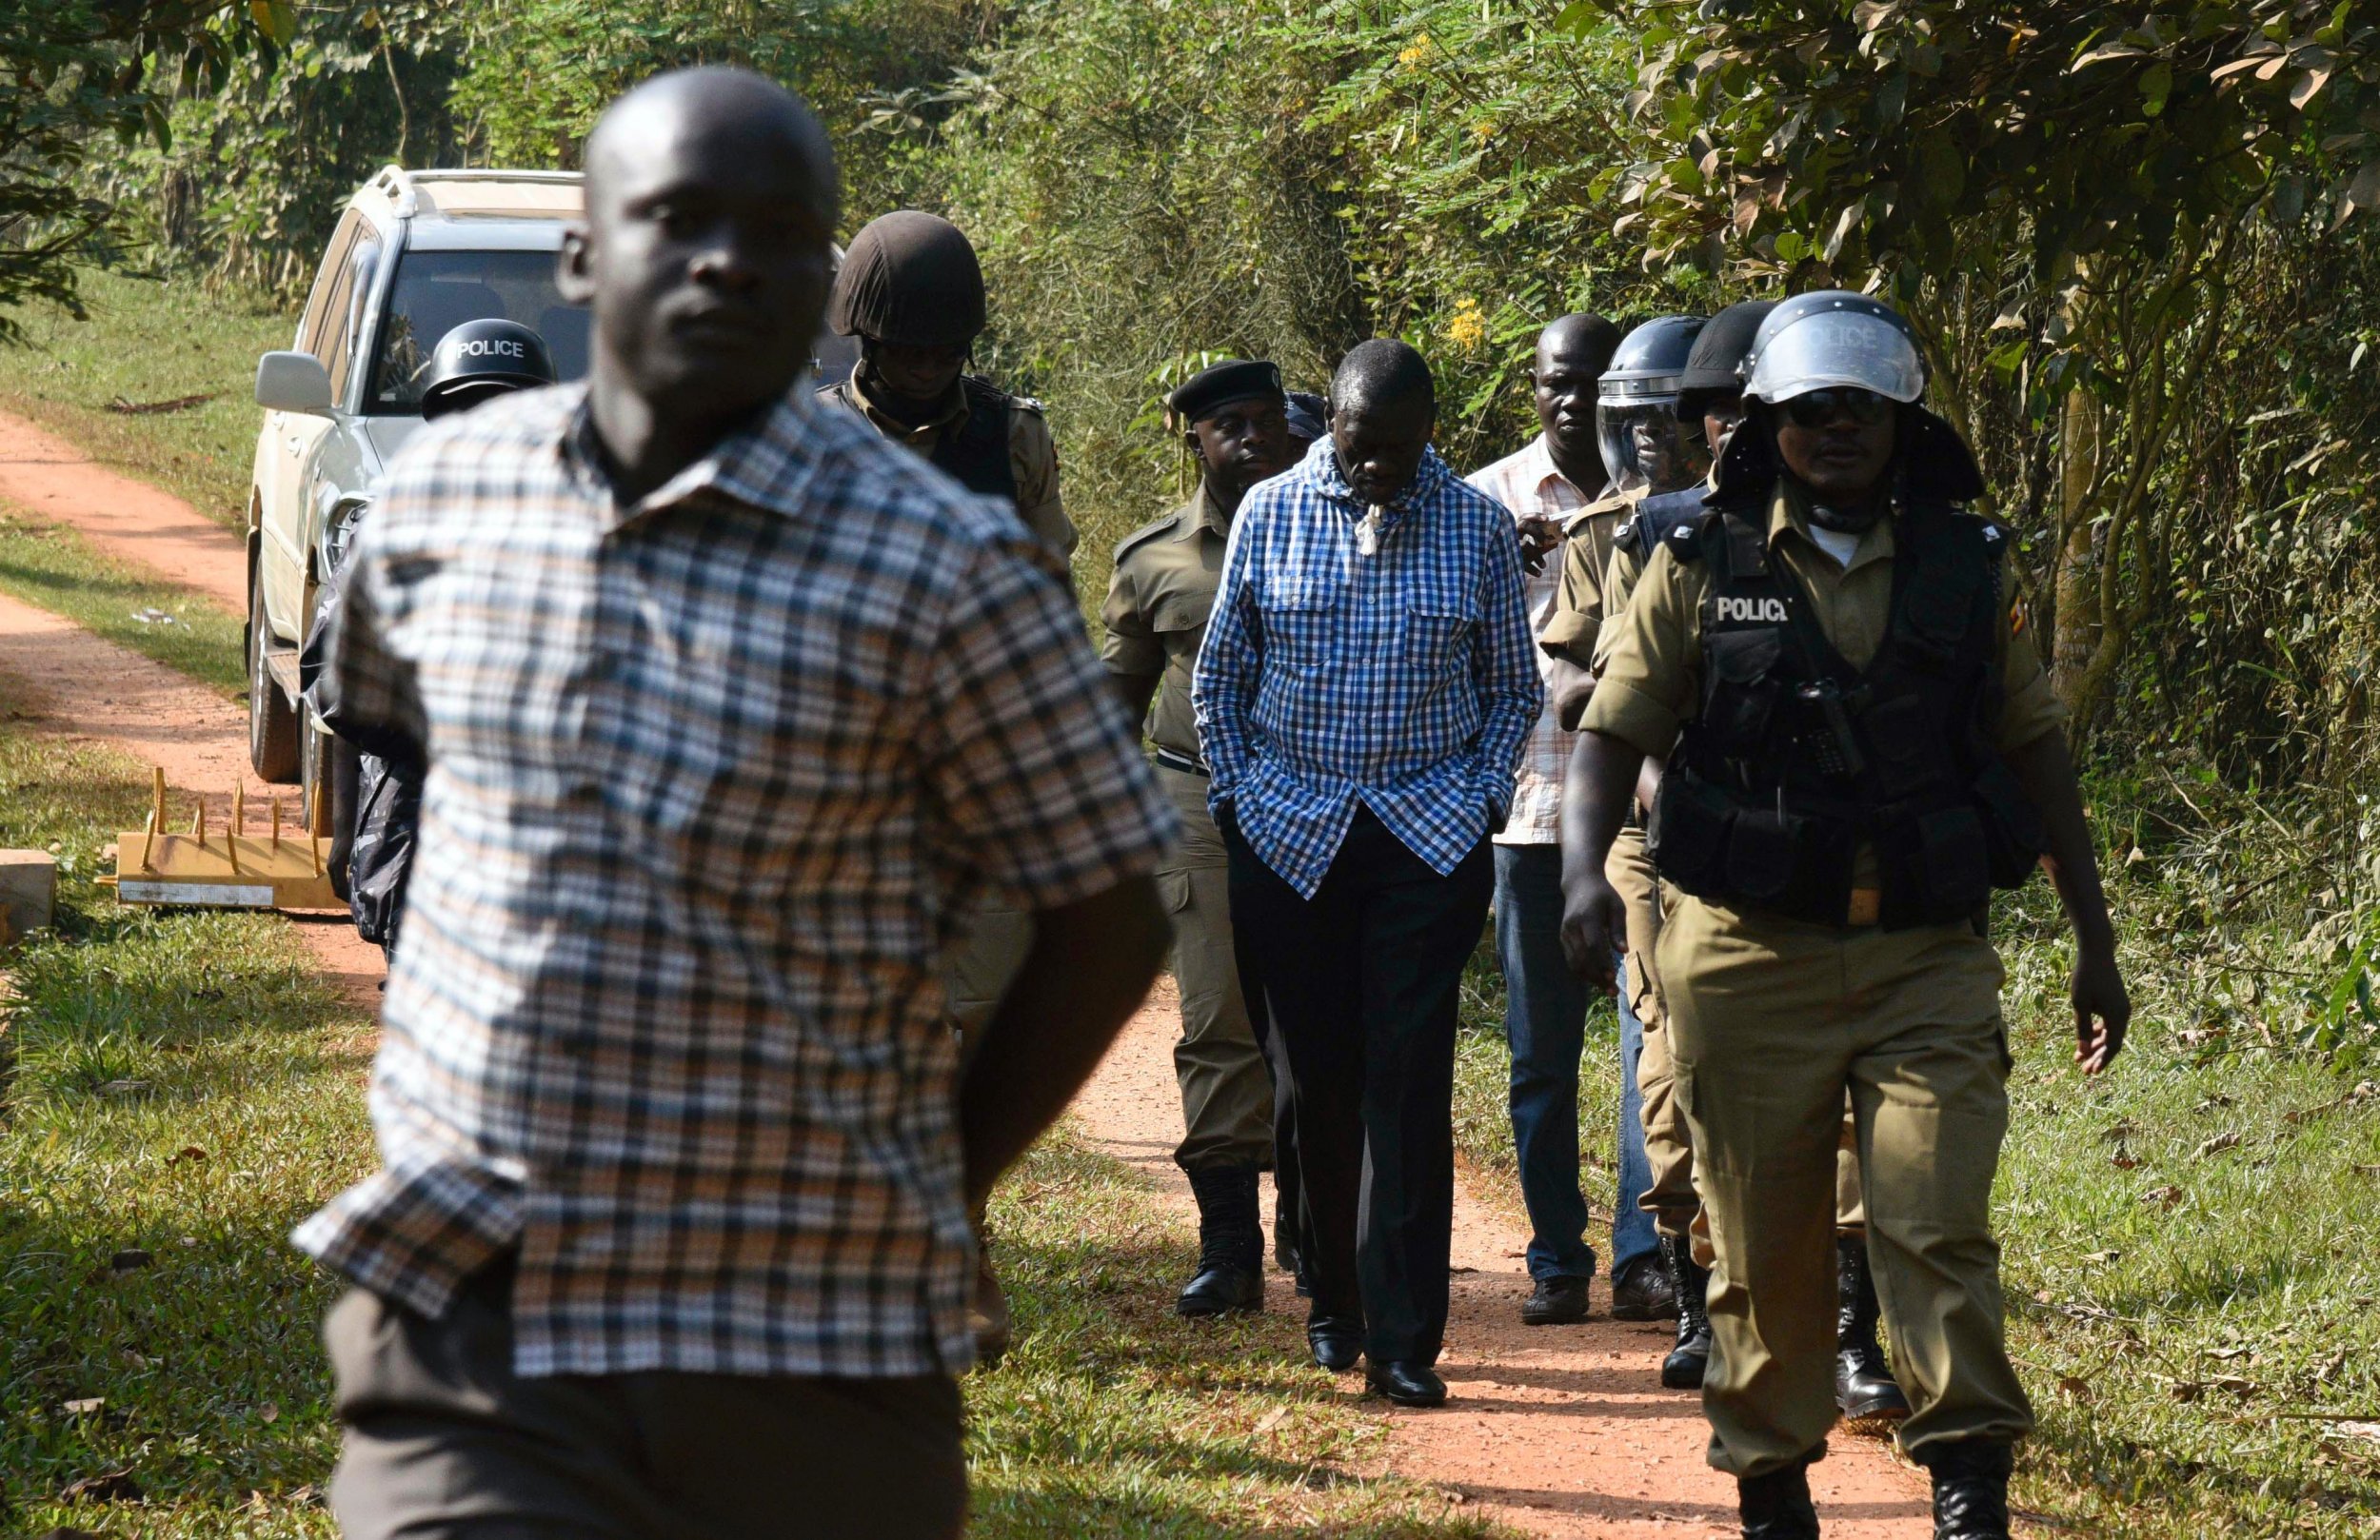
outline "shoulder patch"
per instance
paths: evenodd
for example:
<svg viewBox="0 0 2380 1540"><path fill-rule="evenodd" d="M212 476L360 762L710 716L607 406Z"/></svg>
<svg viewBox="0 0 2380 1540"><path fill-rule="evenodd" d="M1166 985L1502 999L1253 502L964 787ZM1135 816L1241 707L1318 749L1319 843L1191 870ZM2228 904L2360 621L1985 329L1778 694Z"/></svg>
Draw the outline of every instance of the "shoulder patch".
<svg viewBox="0 0 2380 1540"><path fill-rule="evenodd" d="M1179 529L1183 514L1181 510L1176 510L1127 534L1116 546L1112 560L1119 564L1133 551L1161 536Z"/></svg>
<svg viewBox="0 0 2380 1540"><path fill-rule="evenodd" d="M1704 521L1680 521L1666 533L1665 542L1675 560L1684 562L1700 561L1703 551L1702 540Z"/></svg>
<svg viewBox="0 0 2380 1540"><path fill-rule="evenodd" d="M1634 541L1636 537L1639 520L1637 516L1633 516L1616 526L1614 537L1616 543L1626 543Z"/></svg>

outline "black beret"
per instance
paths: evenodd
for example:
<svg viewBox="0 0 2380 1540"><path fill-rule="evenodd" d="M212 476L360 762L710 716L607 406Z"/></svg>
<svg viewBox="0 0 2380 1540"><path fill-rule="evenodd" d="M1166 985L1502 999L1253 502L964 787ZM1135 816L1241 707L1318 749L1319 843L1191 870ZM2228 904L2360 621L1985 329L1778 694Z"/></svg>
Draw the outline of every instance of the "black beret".
<svg viewBox="0 0 2380 1540"><path fill-rule="evenodd" d="M1697 336L1678 383L1677 414L1681 421L1693 422L1702 416L1701 403L1707 395L1735 393L1743 386L1738 367L1751 349L1762 322L1776 306L1773 301L1747 301L1731 305L1710 320Z"/></svg>
<svg viewBox="0 0 2380 1540"><path fill-rule="evenodd" d="M1260 397L1285 403L1285 394L1279 367L1270 361L1233 361L1212 365L1187 379L1167 397L1166 405L1182 424L1194 424L1227 403Z"/></svg>

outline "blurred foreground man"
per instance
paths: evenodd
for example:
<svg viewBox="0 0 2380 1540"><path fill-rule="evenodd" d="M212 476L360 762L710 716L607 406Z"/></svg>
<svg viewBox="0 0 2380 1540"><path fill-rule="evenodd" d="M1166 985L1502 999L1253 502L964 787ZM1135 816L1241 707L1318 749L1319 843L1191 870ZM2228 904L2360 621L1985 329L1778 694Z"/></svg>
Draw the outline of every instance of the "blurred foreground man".
<svg viewBox="0 0 2380 1540"><path fill-rule="evenodd" d="M1200 1212L1200 1261L1176 1306L1188 1318L1262 1310L1264 1288L1259 1173L1274 1167L1282 1243L1292 1249L1298 1183L1285 1078L1275 1075L1251 1023L1233 945L1226 851L1207 807L1208 771L1200 749L1191 695L1197 660L1216 599L1232 523L1249 487L1286 469L1292 460L1286 400L1279 369L1269 361L1232 361L1203 368L1173 391L1165 403L1200 468L1200 487L1190 501L1120 543L1102 617L1107 634L1101 658L1133 721L1146 717L1158 778L1183 822L1182 843L1157 875L1160 895L1172 918L1181 1025L1174 1055L1185 1132L1174 1156L1190 1180Z"/></svg>
<svg viewBox="0 0 2380 1540"><path fill-rule="evenodd" d="M1525 1325L1561 1325L1586 1320L1596 1256L1586 1238L1590 1212L1581 1190L1577 1102L1588 993L1562 957L1559 828L1561 783L1575 738L1556 721L1550 696L1523 746L1510 816L1494 838L1496 937L1506 990L1505 1026L1511 1063L1508 1100L1523 1198L1533 1232L1525 1254L1533 1290L1519 1311ZM1530 564L1523 596L1534 632L1541 634L1555 608L1561 568L1547 559L1605 478L1596 425L1596 387L1621 338L1617 328L1601 315L1566 314L1546 326L1538 340L1530 380L1541 431L1527 446L1466 478L1513 514ZM1536 658L1542 680L1556 663L1550 654Z"/></svg>
<svg viewBox="0 0 2380 1540"><path fill-rule="evenodd" d="M1656 870L1679 897L1660 930L1656 959L1716 1253L1709 1302L1716 1344L1703 1388L1713 1465L1736 1476L1747 1540L1800 1540L1819 1533L1806 1475L1836 1416L1832 1382L1835 1156L1845 1095L1854 1106L1872 1254L1912 1412L1899 1432L1904 1449L1933 1472L1936 1540L2006 1540L2011 1446L2033 1422L2007 1353L1989 1196L2007 1121L2008 1048L1996 995L2004 974L1980 923L1994 887L2018 886L2044 854L2079 940L2071 988L2080 1064L2096 1074L2119 1052L2131 1012L2055 699L2011 602L2004 535L1960 506L1983 489L1973 458L1945 422L1918 407L1924 370L1907 323L1876 301L1829 290L1785 301L1759 327L1745 395L1752 415L1727 444L1707 514L1671 535L1646 568L1588 707L1565 818L1566 942L1575 966L1606 988L1627 916L1604 865L1645 756L1667 756L1647 840Z"/></svg>
<svg viewBox="0 0 2380 1540"><path fill-rule="evenodd" d="M398 458L355 551L346 615L328 662L364 746L406 745L427 760L421 845L370 1098L384 1168L302 1226L297 1243L353 1282L325 1328L347 1439L331 1505L351 1538L945 1536L959 1532L965 1504L957 1373L968 1365L969 1207L1062 1106L1142 995L1165 934L1149 878L1175 822L1111 705L1069 595L1009 506L967 495L795 383L825 297L838 188L823 131L802 103L755 74L711 69L661 76L614 104L587 143L586 221L565 239L563 290L594 310L588 384L516 397L429 427ZM1023 897L1039 939L963 1081L937 976L942 939L966 894L988 882Z"/></svg>
<svg viewBox="0 0 2380 1540"><path fill-rule="evenodd" d="M890 441L902 444L974 492L1004 500L1054 556L1057 571L1066 572L1078 537L1062 507L1055 445L1039 403L1004 392L967 371L973 345L987 324L987 298L979 259L965 234L945 219L920 210L897 210L873 220L854 236L835 279L826 319L837 334L858 338L860 358L847 379L819 390L821 400L853 412ZM1033 943L1030 913L1015 896L985 893L962 921L944 965L952 1018L970 1058ZM1010 1343L1010 1314L978 1215L979 1269L969 1308L980 1360L997 1364Z"/></svg>
<svg viewBox="0 0 2380 1540"><path fill-rule="evenodd" d="M1541 703L1523 599L1521 546L1510 514L1457 479L1430 446L1436 398L1427 364L1405 344L1374 339L1349 351L1332 382L1330 431L1293 470L1256 488L1238 514L1193 689L1214 814L1230 859L1230 905L1242 966L1288 1068L1306 1215L1301 1243L1314 1294L1307 1333L1317 1363L1338 1372L1366 1356L1371 1386L1399 1405L1439 1405L1447 1391L1434 1370L1446 1325L1454 1174L1450 1100L1461 970L1480 937L1494 879L1488 838L1511 808L1517 755Z"/></svg>

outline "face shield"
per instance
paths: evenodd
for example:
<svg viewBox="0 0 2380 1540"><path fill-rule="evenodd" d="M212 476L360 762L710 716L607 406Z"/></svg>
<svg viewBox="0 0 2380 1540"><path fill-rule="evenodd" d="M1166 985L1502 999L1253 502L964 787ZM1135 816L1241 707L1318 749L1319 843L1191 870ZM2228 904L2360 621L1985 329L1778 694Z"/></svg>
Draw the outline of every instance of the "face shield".
<svg viewBox="0 0 2380 1540"><path fill-rule="evenodd" d="M1597 423L1600 452L1617 490L1673 491L1692 484L1700 473L1696 465L1699 432L1692 436L1676 416L1676 399L1675 389L1662 388L1636 393L1622 385L1607 385L1597 401Z"/></svg>
<svg viewBox="0 0 2380 1540"><path fill-rule="evenodd" d="M1775 404L1820 389L1853 386L1904 405L1918 401L1924 385L1924 368L1917 350L1907 331L1882 316L1859 308L1818 309L1799 316L1759 343L1745 396Z"/></svg>

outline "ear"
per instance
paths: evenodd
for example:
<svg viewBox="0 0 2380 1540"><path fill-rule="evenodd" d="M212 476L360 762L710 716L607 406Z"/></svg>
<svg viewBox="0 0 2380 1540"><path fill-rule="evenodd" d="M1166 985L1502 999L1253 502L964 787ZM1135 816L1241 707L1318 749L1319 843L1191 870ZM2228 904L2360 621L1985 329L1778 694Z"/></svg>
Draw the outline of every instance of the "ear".
<svg viewBox="0 0 2380 1540"><path fill-rule="evenodd" d="M574 223L566 227L557 260L557 289L566 303L584 306L591 303L595 290L589 229L585 225Z"/></svg>

